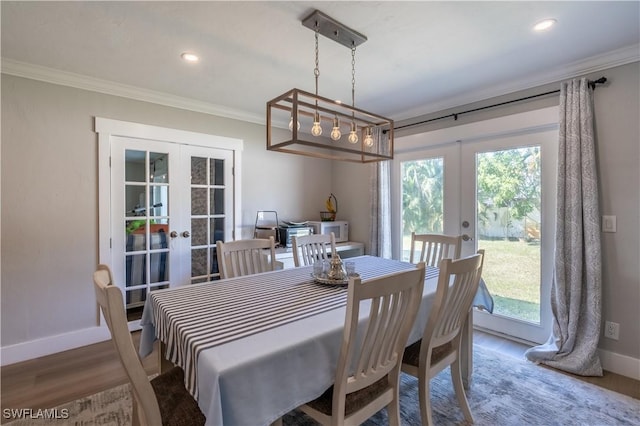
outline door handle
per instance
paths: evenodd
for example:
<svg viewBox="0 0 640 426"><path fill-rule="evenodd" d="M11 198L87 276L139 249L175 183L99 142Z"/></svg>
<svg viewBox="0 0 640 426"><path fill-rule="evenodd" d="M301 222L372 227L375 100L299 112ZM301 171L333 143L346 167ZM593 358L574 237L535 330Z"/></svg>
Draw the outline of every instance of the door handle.
<svg viewBox="0 0 640 426"><path fill-rule="evenodd" d="M463 234L462 237L463 240L466 241L471 241L472 239L469 235L465 234Z"/></svg>
<svg viewBox="0 0 640 426"><path fill-rule="evenodd" d="M175 231L171 231L169 235L170 235L171 238L176 238L178 235L179 234Z"/></svg>
<svg viewBox="0 0 640 426"><path fill-rule="evenodd" d="M183 236L181 237L188 238L190 235L189 231L183 231L181 235Z"/></svg>

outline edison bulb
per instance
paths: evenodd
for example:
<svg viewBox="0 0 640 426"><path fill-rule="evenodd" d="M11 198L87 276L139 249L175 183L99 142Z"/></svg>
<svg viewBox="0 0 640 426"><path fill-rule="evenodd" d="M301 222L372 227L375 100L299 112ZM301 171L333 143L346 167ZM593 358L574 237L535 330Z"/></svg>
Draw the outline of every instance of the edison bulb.
<svg viewBox="0 0 640 426"><path fill-rule="evenodd" d="M322 133L322 127L321 127L319 122L314 122L312 128L311 127L311 132L313 136L320 136Z"/></svg>
<svg viewBox="0 0 640 426"><path fill-rule="evenodd" d="M350 132L348 138L349 143L355 144L358 143L358 137L355 123L352 123Z"/></svg>
<svg viewBox="0 0 640 426"><path fill-rule="evenodd" d="M372 147L374 143L373 138L369 130L367 132L364 138L364 144L368 147Z"/></svg>
<svg viewBox="0 0 640 426"><path fill-rule="evenodd" d="M333 127L331 133L331 139L335 141L339 140L341 137L340 125L339 121L337 117L334 118Z"/></svg>
<svg viewBox="0 0 640 426"><path fill-rule="evenodd" d="M293 116L291 116L288 126L290 131L293 131ZM297 121L297 130L300 130L300 123L301 122Z"/></svg>

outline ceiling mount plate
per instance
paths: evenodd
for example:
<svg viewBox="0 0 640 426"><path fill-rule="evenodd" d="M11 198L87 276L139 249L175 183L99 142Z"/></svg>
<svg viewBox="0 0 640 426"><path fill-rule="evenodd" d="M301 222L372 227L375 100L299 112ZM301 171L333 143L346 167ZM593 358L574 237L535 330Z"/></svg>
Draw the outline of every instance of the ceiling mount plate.
<svg viewBox="0 0 640 426"><path fill-rule="evenodd" d="M320 34L349 48L356 47L368 40L365 36L353 30L318 10L314 10L309 16L302 20L302 24L306 27L316 32L316 25Z"/></svg>

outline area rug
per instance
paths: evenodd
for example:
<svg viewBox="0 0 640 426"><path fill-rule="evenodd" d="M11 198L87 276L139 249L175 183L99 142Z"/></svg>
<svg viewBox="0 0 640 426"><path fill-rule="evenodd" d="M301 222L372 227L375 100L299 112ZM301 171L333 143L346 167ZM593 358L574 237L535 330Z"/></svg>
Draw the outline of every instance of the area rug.
<svg viewBox="0 0 640 426"><path fill-rule="evenodd" d="M467 394L476 425L507 426L536 425L546 426L557 425L603 426L608 425L640 425L640 400L610 391L520 359L513 358L474 345L474 364L473 383ZM20 420L9 423L13 426L39 426L47 424L58 425L91 426L103 425L126 426L131 425L131 393L128 385L123 385L64 405L56 408L54 414L68 413L68 419L49 420L45 419ZM448 368L432 380L432 401L434 422L438 425L466 425L455 398ZM401 413L403 425L420 426L417 379L403 374L401 390ZM318 424L300 412L295 410L282 418L285 426L309 426ZM368 426L388 425L386 410L382 410L364 424Z"/></svg>

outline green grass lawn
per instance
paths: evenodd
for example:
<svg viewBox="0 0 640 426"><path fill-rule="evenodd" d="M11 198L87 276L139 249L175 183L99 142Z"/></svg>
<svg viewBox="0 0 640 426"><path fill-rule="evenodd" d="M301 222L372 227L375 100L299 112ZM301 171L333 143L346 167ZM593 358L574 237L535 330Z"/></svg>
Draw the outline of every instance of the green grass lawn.
<svg viewBox="0 0 640 426"><path fill-rule="evenodd" d="M483 278L495 301L494 313L503 315L512 316L525 320L538 323L540 319L540 248L538 243L534 242L495 240L486 240L481 239L478 243L479 249L485 249L485 261L483 269Z"/></svg>

